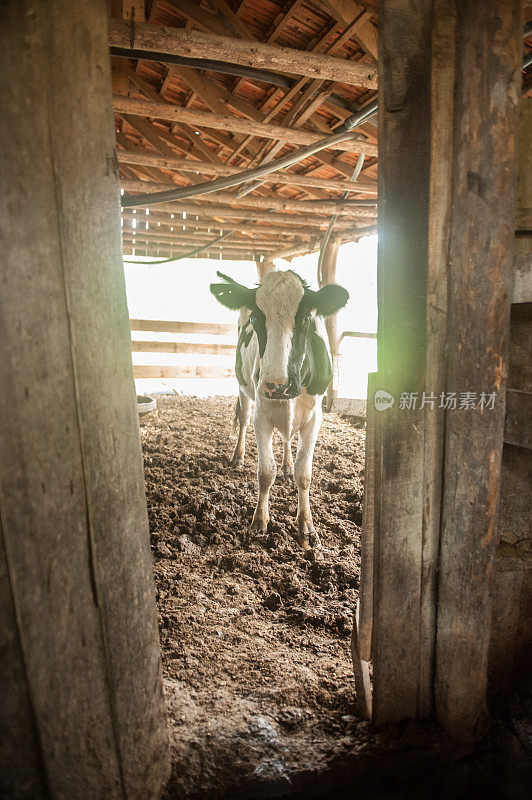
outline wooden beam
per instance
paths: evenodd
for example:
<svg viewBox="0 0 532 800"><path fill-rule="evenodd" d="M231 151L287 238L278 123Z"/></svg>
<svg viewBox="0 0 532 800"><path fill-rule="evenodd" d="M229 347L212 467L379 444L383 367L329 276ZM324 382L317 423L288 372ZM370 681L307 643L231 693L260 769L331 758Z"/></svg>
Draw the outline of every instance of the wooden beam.
<svg viewBox="0 0 532 800"><path fill-rule="evenodd" d="M129 222L135 219L142 224L148 219L151 225L156 226L159 221L162 228L179 227L184 224L188 230L211 231L212 235L221 229L227 230L232 229L238 233L249 234L257 234L267 236L271 235L277 238L289 237L291 239L295 236L302 238L308 238L316 233L314 228L301 228L296 231L277 225L263 225L251 223L241 224L237 222L219 222L212 220L198 220L190 218L184 221L180 217L172 220L167 213L158 214L153 208L148 218L142 213L135 214L124 211L122 215L124 220Z"/></svg>
<svg viewBox="0 0 532 800"><path fill-rule="evenodd" d="M530 450L532 450L532 429L530 423L532 416L532 392L515 390L507 390L506 395L506 409L504 435L504 442L513 445Z"/></svg>
<svg viewBox="0 0 532 800"><path fill-rule="evenodd" d="M144 243L154 247L158 242L165 247L169 247L173 248L177 251L186 251L194 249L201 245L207 244L215 238L213 236L202 239L195 237L183 237L165 234L165 235L150 234L149 232L144 231L134 232L124 232L123 237L123 242L140 246ZM257 252L266 253L271 251L275 251L278 247L278 243L273 242L269 243L257 239L246 242L234 242L232 239L225 242L215 243L208 250L228 248L235 252Z"/></svg>
<svg viewBox="0 0 532 800"><path fill-rule="evenodd" d="M169 777L169 758L143 469L131 367L130 339L119 233L119 202L105 3L88 0L21 0L0 5L1 136L4 189L1 196L0 231L5 262L0 295L1 344L0 443L0 694L1 760L0 794L6 799L159 797Z"/></svg>
<svg viewBox="0 0 532 800"><path fill-rule="evenodd" d="M364 15L364 20L354 36L359 42L362 47L377 61L378 55L378 46L376 30L369 18L364 5L360 5L352 0L322 0L325 7L334 17L345 24L348 24L358 17Z"/></svg>
<svg viewBox="0 0 532 800"><path fill-rule="evenodd" d="M289 48L236 39L221 35L217 36L192 30L163 27L143 23L135 26L135 46L143 50L173 55L222 60L238 64L255 67L264 67L286 73L330 80L371 89L377 89L377 72L375 67L324 55L307 53ZM109 20L110 45L128 49L131 45L130 24L117 20Z"/></svg>
<svg viewBox="0 0 532 800"><path fill-rule="evenodd" d="M438 721L451 735L466 740L480 737L489 725L486 702L487 664L491 614L491 575L497 540L496 532L504 424L504 391L506 386L513 243L515 219L516 149L508 144L516 141L518 130L518 105L508 90L493 100L499 86L513 87L520 70L522 24L519 5L512 0L481 2L465 0L456 6L458 38L454 119L455 143L452 178L452 212L449 254L449 320L447 382L448 390L496 393L494 408L483 413L480 409L467 413L447 411L446 424L438 601L435 697ZM493 31L496 26L498 46L493 48ZM477 136L481 126L485 135Z"/></svg>
<svg viewBox="0 0 532 800"><path fill-rule="evenodd" d="M313 133L280 126L256 122L252 120L214 114L194 109L189 109L163 102L157 102L120 96L114 96L113 103L115 112L121 115L125 114L140 117L148 117L204 128L256 136L268 139L281 139L286 142L305 146L313 144L324 137ZM378 153L378 149L375 144L353 138L353 139L331 146L331 149L354 153L363 153L375 157Z"/></svg>
<svg viewBox="0 0 532 800"><path fill-rule="evenodd" d="M232 378L235 376L234 369L230 367L194 366L165 366L143 365L133 365L133 375L134 379L144 379L148 378L153 379L210 378L222 379L223 378Z"/></svg>
<svg viewBox="0 0 532 800"><path fill-rule="evenodd" d="M227 355L231 356L235 354L236 346L229 344L214 344L196 343L149 341L133 340L131 344L132 352L137 352L189 354Z"/></svg>
<svg viewBox="0 0 532 800"><path fill-rule="evenodd" d="M131 331L142 331L172 333L183 333L213 335L235 335L239 332L237 325L226 323L210 323L160 320L140 319L129 319Z"/></svg>
<svg viewBox="0 0 532 800"><path fill-rule="evenodd" d="M118 150L117 155L119 163L143 165L183 172L199 172L219 176L236 174L243 170L235 167L227 166L221 162L216 164L173 156L174 157L164 157L149 153L144 154L133 151L125 151ZM262 179L266 183L275 183L292 186L313 187L339 192L348 191L363 194L377 195L377 182L363 179L353 183L348 181L311 177L301 174L282 172L276 172Z"/></svg>
<svg viewBox="0 0 532 800"><path fill-rule="evenodd" d="M196 216L202 219L212 221L213 226L220 224L230 225L230 220L241 220L265 222L283 226L310 227L326 228L330 218L326 216L320 217L304 214L287 213L260 211L255 211L251 208L235 208L231 206L215 203L201 205L188 201L178 201L180 202L158 204L156 210L160 212L167 212L181 215L183 213L190 214L192 219ZM349 219L338 219L337 228L343 231L353 225L353 221ZM145 208L138 207L138 212L145 213Z"/></svg>
<svg viewBox="0 0 532 800"><path fill-rule="evenodd" d="M379 194L384 199L379 218L378 269L378 372L373 385L396 398L392 405L380 406L367 420L378 427L370 435L374 473L369 481L374 501L364 520L373 525L373 531L362 535L374 538L373 557L371 649L374 672L373 721L380 726L422 716L421 707L432 683L421 684L421 676L427 681L426 665L421 663L422 611L421 583L423 543L424 419L426 411L419 408L402 409L400 395L425 388L427 250L429 215L431 111L431 43L432 5L419 0L401 0L382 4L380 36L381 62L388 65L383 75L382 100L379 104L379 130L381 134L381 155L379 161ZM374 396L368 398L368 404L376 405Z"/></svg>
<svg viewBox="0 0 532 800"><path fill-rule="evenodd" d="M221 36L231 36L233 33L233 29L220 15L212 13L202 8L199 2L195 2L195 0L179 0L179 2L172 2L172 0L164 0L163 4L168 6L195 24L203 30Z"/></svg>
<svg viewBox="0 0 532 800"><path fill-rule="evenodd" d="M214 203L221 203L234 204L246 208L261 208L267 210L273 209L303 213L326 215L335 215L373 219L377 218L377 212L375 208L366 208L345 203L336 204L332 202L302 201L279 197L270 197L264 198L253 195L237 198L228 192L219 191L210 195L203 195L196 199L205 206ZM164 191L172 188L172 184L164 183L159 184L151 181L141 181L123 180L120 185L129 192L137 192Z"/></svg>
<svg viewBox="0 0 532 800"><path fill-rule="evenodd" d="M231 241L235 244L245 244L249 245L256 242L268 245L274 243L279 244L279 236L276 230L270 229L267 234L261 236L249 234L242 236L238 230L231 225L222 225L218 223L203 224L197 225L195 221L173 220L169 221L165 220L159 224L160 220L140 217L140 222L138 216L129 216L124 218L123 234L132 235L141 234L160 238L161 240L174 241L178 238L183 241L189 238L199 242L211 240L223 229L224 233L234 232ZM302 238L297 231L297 243L310 237L309 231ZM287 243L296 242L294 231L291 236L287 239ZM128 224L136 220L139 227L134 227ZM145 222L148 222L148 228L145 227Z"/></svg>
<svg viewBox="0 0 532 800"><path fill-rule="evenodd" d="M214 0L214 5L227 22L233 33L235 35L242 39L253 40L256 38L244 24L237 14L234 13L225 0Z"/></svg>

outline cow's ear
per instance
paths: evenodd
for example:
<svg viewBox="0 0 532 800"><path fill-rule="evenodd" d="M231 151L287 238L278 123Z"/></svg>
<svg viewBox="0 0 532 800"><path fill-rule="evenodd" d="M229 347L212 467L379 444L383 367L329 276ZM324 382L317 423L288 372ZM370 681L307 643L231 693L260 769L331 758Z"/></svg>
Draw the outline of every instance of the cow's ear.
<svg viewBox="0 0 532 800"><path fill-rule="evenodd" d="M237 310L243 308L250 308L254 305L255 295L255 290L244 286L238 283L231 278L219 272L217 274L225 280L225 283L214 283L210 285L210 291L222 305L233 310Z"/></svg>
<svg viewBox="0 0 532 800"><path fill-rule="evenodd" d="M349 298L349 294L346 289L336 284L327 284L321 288L318 292L313 292L313 306L319 316L326 317L335 313L346 304Z"/></svg>

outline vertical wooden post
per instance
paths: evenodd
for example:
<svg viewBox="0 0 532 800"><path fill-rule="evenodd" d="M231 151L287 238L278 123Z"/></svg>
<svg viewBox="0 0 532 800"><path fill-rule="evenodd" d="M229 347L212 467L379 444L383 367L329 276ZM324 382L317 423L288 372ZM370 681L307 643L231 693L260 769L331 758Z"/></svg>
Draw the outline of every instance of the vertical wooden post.
<svg viewBox="0 0 532 800"><path fill-rule="evenodd" d="M256 262L257 266L257 270L259 281L261 281L264 276L267 272L275 270L274 262L268 259L264 259L262 262L258 260Z"/></svg>
<svg viewBox="0 0 532 800"><path fill-rule="evenodd" d="M367 403L372 404L379 389L394 395L394 405L368 416L370 451L366 466L373 471L366 479L371 495L364 518L364 558L372 557L373 571L362 568L360 650L367 657L370 638L374 670L374 721L379 724L429 715L434 706L439 720L453 736L470 738L482 732L485 715L486 658L490 624L490 578L503 435L509 279L513 217L515 147L519 38L518 9L512 0L466 0L458 5L452 0L399 0L381 5L379 47L383 70L380 82L379 213L379 368ZM440 393L469 392L477 398L496 390L499 402L495 409L444 410ZM493 31L497 31L497 47L493 47Z"/></svg>
<svg viewBox="0 0 532 800"><path fill-rule="evenodd" d="M106 3L83 0L74 4L65 0L10 1L2 5L0 62L2 73L0 139L1 171L5 177L0 218L5 263L0 294L0 426L0 640L1 796L23 798L157 798L167 776L168 753L138 424L130 354L130 335L121 256L119 200L107 37Z"/></svg>
<svg viewBox="0 0 532 800"><path fill-rule="evenodd" d="M437 719L454 736L467 739L481 735L487 727L486 698L487 664L491 611L491 576L495 547L504 424L515 207L516 148L521 49L519 4L512 0L465 0L457 5L456 87L454 115L454 154L452 180L452 212L449 247L448 342L447 387L449 391L495 394L494 408L446 412L446 422L438 601L435 692Z"/></svg>
<svg viewBox="0 0 532 800"><path fill-rule="evenodd" d="M327 331L330 350L332 356L333 374L333 378L327 389L326 404L327 409L330 410L337 395L337 377L338 337L337 314L333 314L325 319L325 326ZM339 243L329 241L326 247L321 267L321 282L320 286L327 284L335 283L339 248Z"/></svg>
<svg viewBox="0 0 532 800"><path fill-rule="evenodd" d="M422 554L423 548L423 491L424 411L420 409L426 359L426 309L428 210L430 179L430 83L432 7L422 0L404 0L382 4L380 10L379 62L382 66L379 108L379 290L378 371L375 387L394 396L393 406L375 412L379 435L373 435L379 448L375 455L373 480L375 504L373 508L374 542L372 653L374 668L373 718L378 725L418 716L420 695L429 691L425 682L428 669L420 662ZM400 402L401 393L416 394L415 408L403 409ZM368 397L368 404L374 403L374 397Z"/></svg>

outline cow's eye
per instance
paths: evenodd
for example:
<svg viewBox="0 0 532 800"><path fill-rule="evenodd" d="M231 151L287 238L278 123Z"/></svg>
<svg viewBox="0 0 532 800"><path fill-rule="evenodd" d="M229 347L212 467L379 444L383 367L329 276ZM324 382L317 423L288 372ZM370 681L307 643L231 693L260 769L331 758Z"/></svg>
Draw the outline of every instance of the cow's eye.
<svg viewBox="0 0 532 800"><path fill-rule="evenodd" d="M255 315L251 315L249 318L249 320L254 327L256 325L258 321L256 316Z"/></svg>

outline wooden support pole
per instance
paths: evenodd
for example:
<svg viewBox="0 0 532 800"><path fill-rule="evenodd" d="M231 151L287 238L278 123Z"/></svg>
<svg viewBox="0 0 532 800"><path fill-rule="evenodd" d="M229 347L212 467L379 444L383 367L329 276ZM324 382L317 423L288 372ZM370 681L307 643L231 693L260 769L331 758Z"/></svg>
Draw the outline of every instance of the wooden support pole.
<svg viewBox="0 0 532 800"><path fill-rule="evenodd" d="M457 5L457 44L454 137L449 255L448 346L447 388L458 392L497 393L493 410L446 413L446 423L438 602L435 693L438 722L455 737L473 739L483 734L489 724L486 705L487 663L491 613L491 577L495 548L505 410L504 395L507 378L507 356L515 214L516 160L521 48L521 18L519 4L511 0L465 0ZM496 28L498 45L493 48L493 32Z"/></svg>
<svg viewBox="0 0 532 800"><path fill-rule="evenodd" d="M518 6L511 0L424 3L419 0L402 0L383 6L380 18L380 61L387 65L379 104L381 143L379 178L379 371L371 383L370 407L381 389L393 396L395 403L381 404L368 418L370 449L366 484L371 494L364 513L364 558L373 562L372 576L362 568L360 648L367 657L370 637L374 673L373 720L379 725L436 713L437 720L455 738L472 740L486 729L486 671L490 624L490 583L504 425L504 398L514 215L515 157L520 40ZM477 405L482 394L497 393L493 410ZM473 392L477 406L460 408L461 393ZM457 408L440 404L453 391L457 394ZM498 47L493 49L492 30L498 30Z"/></svg>
<svg viewBox="0 0 532 800"><path fill-rule="evenodd" d="M258 260L256 261L257 265L257 269L259 281L261 281L266 273L275 270L275 266L272 258L268 257L263 259L262 261Z"/></svg>
<svg viewBox="0 0 532 800"><path fill-rule="evenodd" d="M0 796L24 800L94 798L116 800L158 797L168 777L168 752L145 496L119 230L119 205L105 3L88 0L22 0L3 3L0 11L2 88L0 131L2 171L5 179L1 200L0 226L5 264L0 295L1 371L0 414L0 739Z"/></svg>
<svg viewBox="0 0 532 800"><path fill-rule="evenodd" d="M337 313L325 318L325 322L332 359L333 373L333 378L327 389L326 404L327 409L330 410L338 392L337 377L338 336ZM321 266L320 287L327 284L335 283L339 247L339 243L334 241L329 240L326 247Z"/></svg>
<svg viewBox="0 0 532 800"><path fill-rule="evenodd" d="M373 460L374 477L369 482L373 488L373 615L371 644L374 673L373 720L379 725L419 716L419 697L431 689L419 679L426 671L420 661L421 576L422 554L423 411L401 409L399 399L403 392L418 392L424 386L428 215L430 160L430 111L431 5L421 0L403 0L382 6L379 40L379 62L386 65L379 108L381 155L379 170L379 282L378 374L374 385L395 398L393 405L379 406L370 420L378 427L368 438L378 447ZM375 403L375 396L368 398L368 405Z"/></svg>
<svg viewBox="0 0 532 800"><path fill-rule="evenodd" d="M134 44L136 48L159 53L197 58L224 60L236 64L255 67L264 67L282 72L340 82L372 89L377 88L377 72L375 66L325 55L304 52L290 48L264 44L254 41L245 41L230 37L204 33L191 29L155 26L145 23L135 27L135 37ZM109 45L123 48L131 48L131 30L129 24L116 20L111 20L109 26Z"/></svg>

